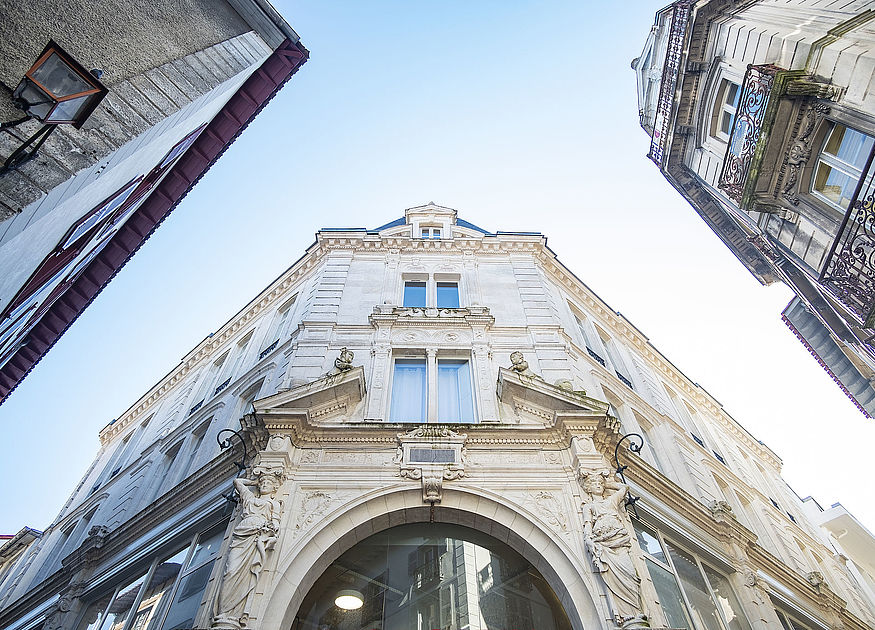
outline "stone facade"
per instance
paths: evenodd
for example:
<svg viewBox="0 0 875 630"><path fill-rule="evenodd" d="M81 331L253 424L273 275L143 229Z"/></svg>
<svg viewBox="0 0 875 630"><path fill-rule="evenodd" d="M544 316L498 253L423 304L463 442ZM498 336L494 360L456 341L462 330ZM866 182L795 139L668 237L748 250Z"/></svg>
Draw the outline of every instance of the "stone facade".
<svg viewBox="0 0 875 630"><path fill-rule="evenodd" d="M871 158L875 126L875 13L865 0L836 4L818 0L680 1L660 10L641 56L632 62L638 78L639 122L652 138L650 156L668 180L756 278L765 284L784 281L798 295L782 315L785 322L864 414L875 415L875 350L871 344L875 298L871 285L871 234L863 214L872 210ZM858 181L868 182L855 193Z"/></svg>
<svg viewBox="0 0 875 630"><path fill-rule="evenodd" d="M434 532L471 532L471 540L514 550L561 617L555 628L657 628L738 629L875 627L869 594L780 477L781 459L739 425L707 392L687 379L635 328L562 266L539 233L490 233L458 218L454 210L430 204L407 210L404 217L374 230L324 229L304 256L100 433L102 449L56 520L16 563L4 585L0 624L13 630L120 627L125 622L145 628L335 628L344 613L336 605L316 615L319 585L339 571L339 559L382 533L420 525ZM502 588L496 577L505 563L477 564L473 543L464 542L428 561L409 558L407 593L363 566L345 567L341 591L366 600L361 619L374 614L373 597L409 607L433 585L441 606L415 609L421 627L516 628L536 612L514 608L515 624L495 622L488 594ZM374 627L393 628L384 610ZM518 599L526 589L500 592Z"/></svg>
<svg viewBox="0 0 875 630"><path fill-rule="evenodd" d="M0 175L0 403L205 172L300 65L306 61L307 53L292 29L269 4L256 0L165 2L75 2L35 2L22 9L0 4L5 23L0 53L0 116L4 122L21 118L23 112L13 107L12 91L52 38L85 67L103 69L101 80L110 91L80 129L58 124L34 158ZM0 131L0 163L43 126L34 119ZM76 24L78 30L58 33L58 24Z"/></svg>

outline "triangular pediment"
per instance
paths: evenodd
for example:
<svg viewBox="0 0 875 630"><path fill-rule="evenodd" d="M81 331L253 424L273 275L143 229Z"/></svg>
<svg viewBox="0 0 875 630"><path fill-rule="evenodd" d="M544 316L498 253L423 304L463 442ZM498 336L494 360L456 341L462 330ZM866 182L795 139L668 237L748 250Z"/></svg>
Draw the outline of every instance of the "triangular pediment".
<svg viewBox="0 0 875 630"><path fill-rule="evenodd" d="M554 425L560 417L601 418L607 415L609 404L587 396L582 392L577 392L547 383L539 377L520 374L510 369L500 368L497 389L498 397L502 402L513 406L515 410L524 412L539 417L548 425Z"/></svg>
<svg viewBox="0 0 875 630"><path fill-rule="evenodd" d="M347 415L363 398L366 392L363 366L358 366L342 372L329 374L309 383L254 401L256 412L263 420L298 417L312 423L328 419L341 415Z"/></svg>

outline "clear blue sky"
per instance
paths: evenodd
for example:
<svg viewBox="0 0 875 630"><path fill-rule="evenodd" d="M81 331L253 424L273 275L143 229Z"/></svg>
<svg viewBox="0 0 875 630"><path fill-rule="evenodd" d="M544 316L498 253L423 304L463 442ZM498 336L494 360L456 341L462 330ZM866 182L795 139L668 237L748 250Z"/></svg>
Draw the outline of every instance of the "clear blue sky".
<svg viewBox="0 0 875 630"><path fill-rule="evenodd" d="M350 2L317 1L277 4L312 53L310 59L0 409L4 438L0 444L0 533L13 533L26 524L41 529L51 522L97 452L99 428L122 413L202 339L217 328L303 253L322 226L374 227L400 216L404 208L432 201L458 209L461 217L490 230L536 230L545 233L561 260L605 300L632 321L674 363L717 398L733 416L784 458L786 478L801 496L814 495L825 506L839 500L873 529L875 518L870 462L875 422L865 420L781 322L779 313L791 297L785 286L760 287L647 160L648 138L638 125L633 59L639 54L661 2L603 3L530 1Z"/></svg>

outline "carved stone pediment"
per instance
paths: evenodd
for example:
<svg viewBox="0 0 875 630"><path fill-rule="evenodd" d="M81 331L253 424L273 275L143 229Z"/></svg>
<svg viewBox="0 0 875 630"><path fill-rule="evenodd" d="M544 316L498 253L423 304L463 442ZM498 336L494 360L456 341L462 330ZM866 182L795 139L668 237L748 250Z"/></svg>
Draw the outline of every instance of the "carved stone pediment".
<svg viewBox="0 0 875 630"><path fill-rule="evenodd" d="M329 374L309 383L259 400L254 403L258 415L267 423L275 424L285 418L292 419L305 419L309 422L316 424L320 421L347 414L363 399L366 390L365 386L364 369L361 365L341 372Z"/></svg>
<svg viewBox="0 0 875 630"><path fill-rule="evenodd" d="M513 405L514 409L531 414L550 424L554 424L558 416L566 412L589 414L599 418L604 417L608 410L608 404L569 389L547 383L539 378L525 375L510 369L500 368L499 373L497 392L500 400L507 404Z"/></svg>

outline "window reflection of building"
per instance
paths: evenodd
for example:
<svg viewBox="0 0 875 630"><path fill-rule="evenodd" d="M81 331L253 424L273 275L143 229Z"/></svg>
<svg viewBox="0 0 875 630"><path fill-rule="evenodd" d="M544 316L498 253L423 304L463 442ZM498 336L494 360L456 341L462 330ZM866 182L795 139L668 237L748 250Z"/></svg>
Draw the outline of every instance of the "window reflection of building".
<svg viewBox="0 0 875 630"><path fill-rule="evenodd" d="M316 582L302 604L291 630L509 630L536 628L540 630L570 630L570 625L555 595L534 567L506 545L474 530L446 524L418 524L400 526L373 536L361 542L338 558ZM333 603L337 592L351 588L362 594L364 602L358 610L342 610Z"/></svg>

